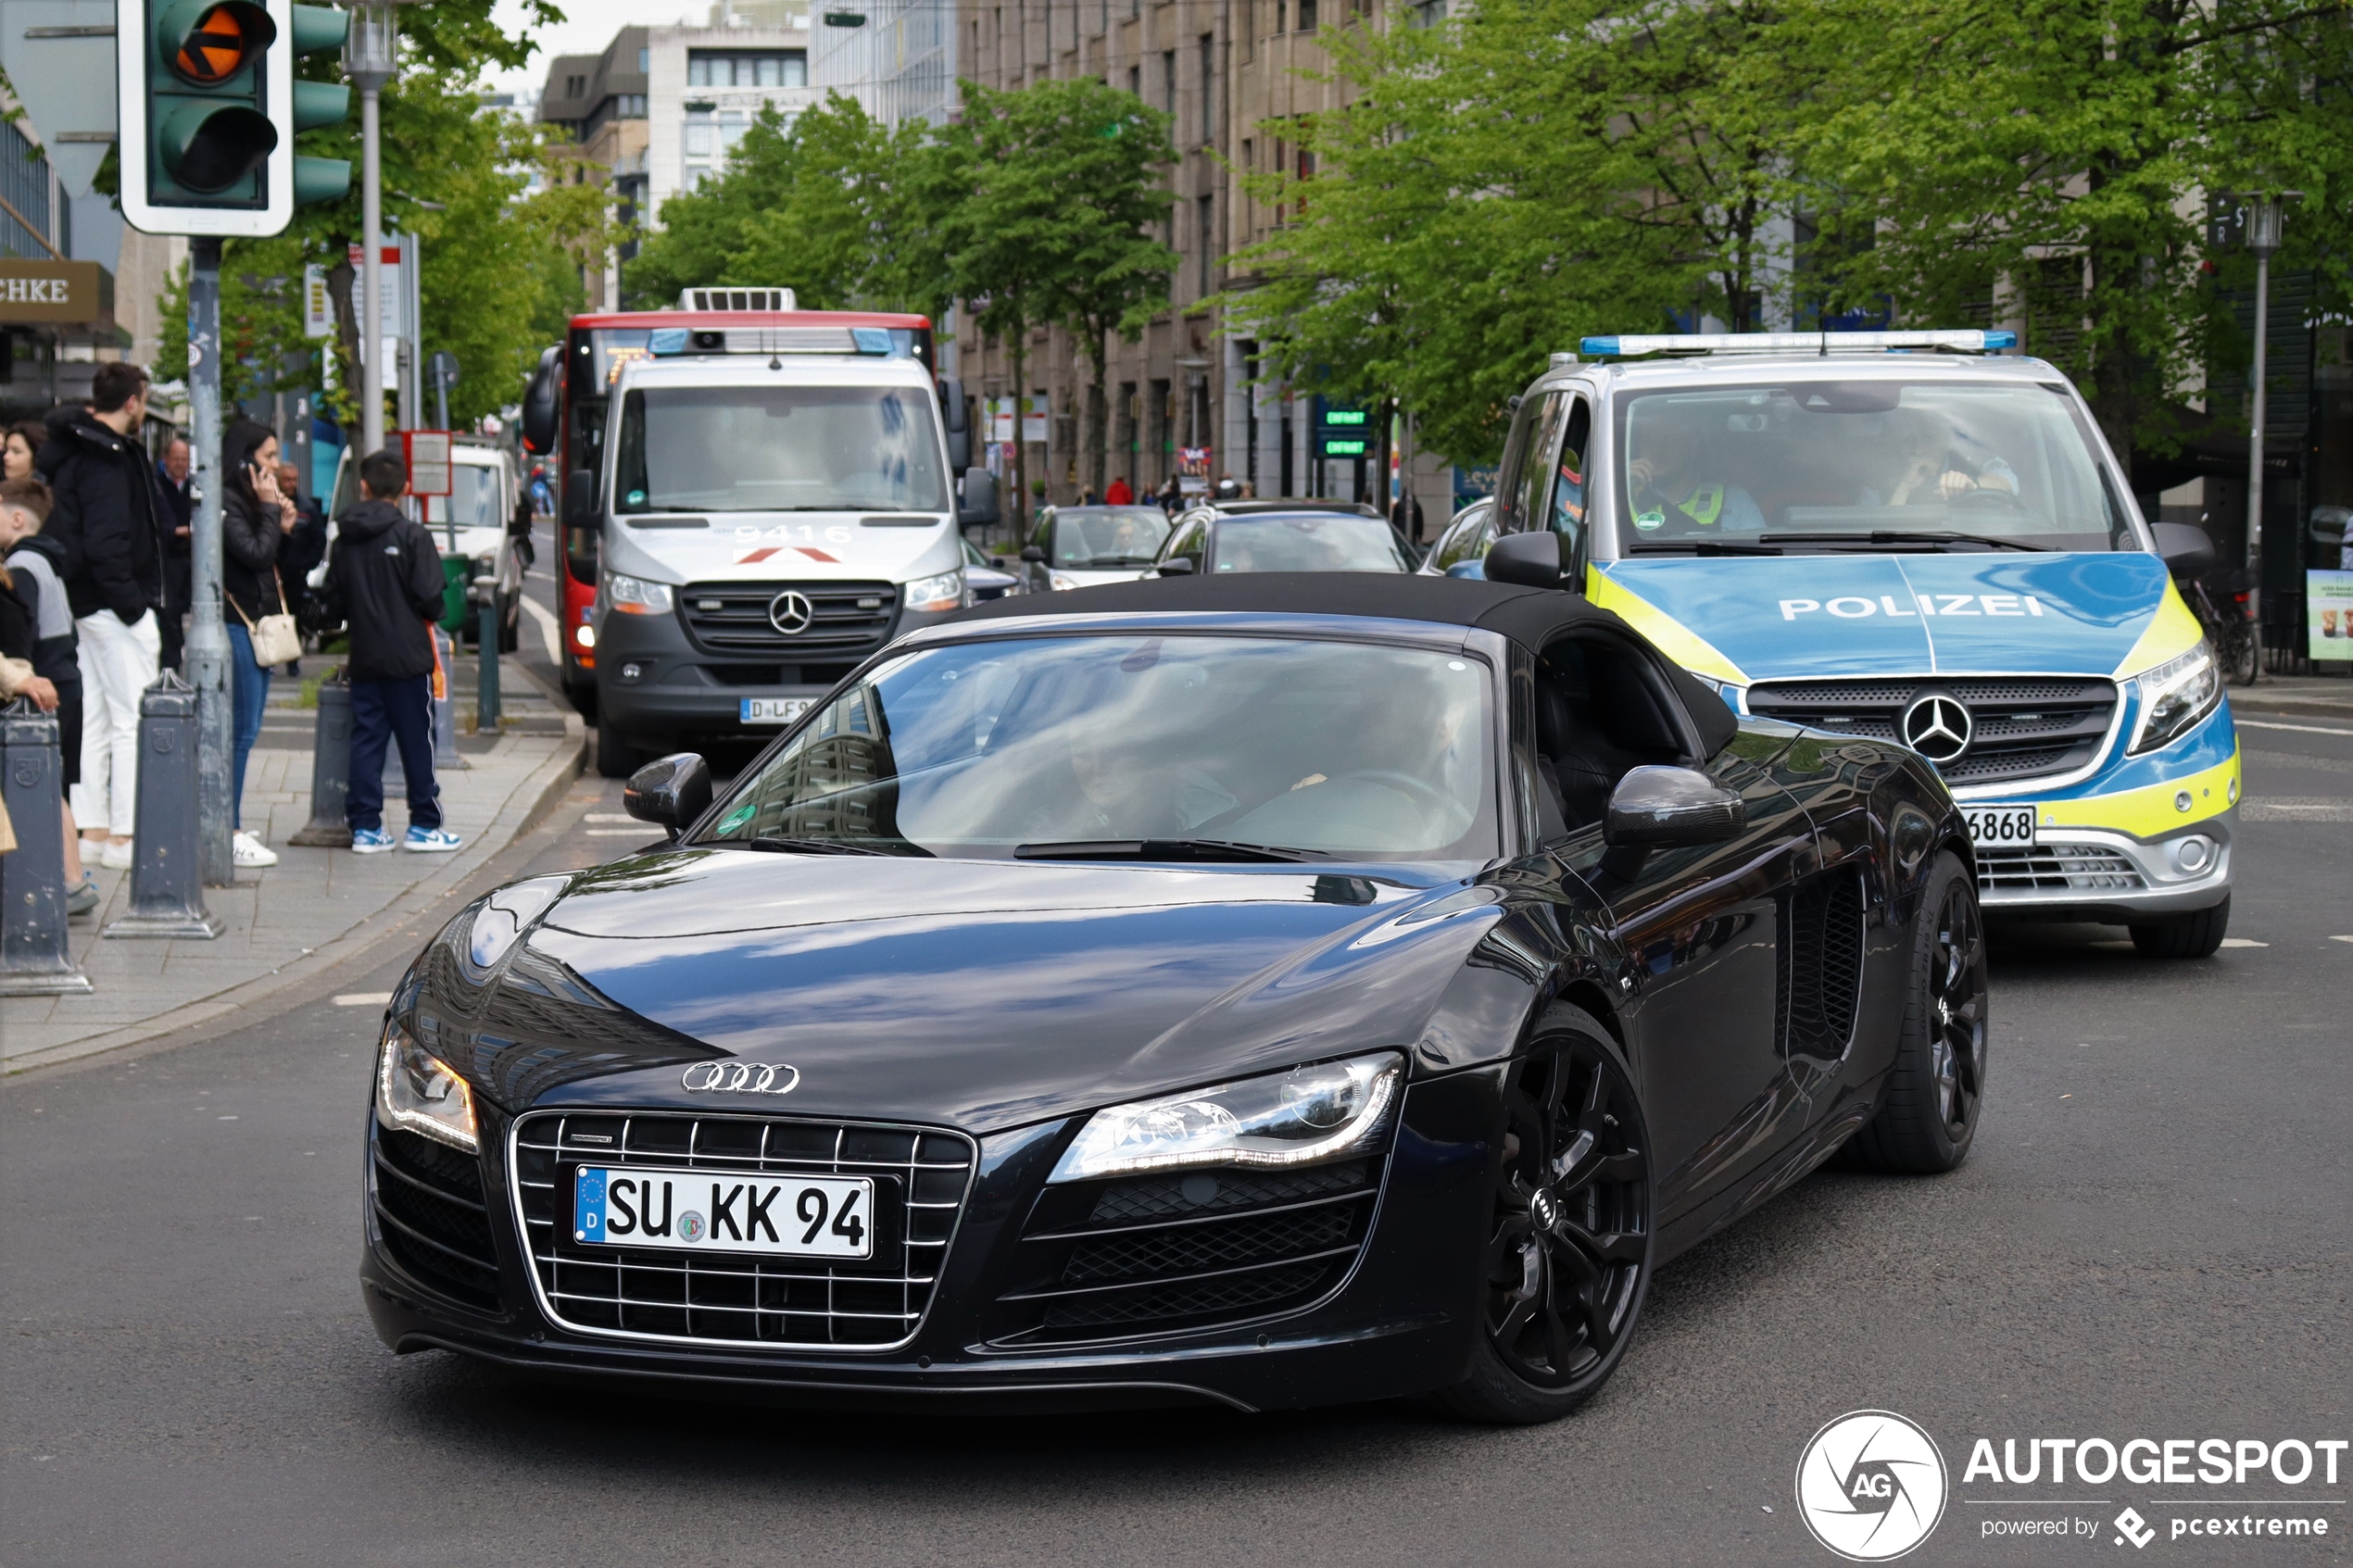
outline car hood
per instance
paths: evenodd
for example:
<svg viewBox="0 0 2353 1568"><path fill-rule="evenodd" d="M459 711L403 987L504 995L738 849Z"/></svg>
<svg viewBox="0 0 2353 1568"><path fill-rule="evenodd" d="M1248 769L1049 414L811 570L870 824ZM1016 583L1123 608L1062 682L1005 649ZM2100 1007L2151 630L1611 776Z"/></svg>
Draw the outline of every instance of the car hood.
<svg viewBox="0 0 2353 1568"><path fill-rule="evenodd" d="M1384 1046L1412 1047L1469 948L1500 913L1486 889L1294 867L1178 868L791 856L703 849L650 853L578 877L487 980L491 988L532 994L480 1004L463 1050L442 1053L501 1105L668 1104L821 1116L903 1118L988 1132L1157 1092ZM727 1058L792 1065L799 1073L789 1098L683 1092L680 1063ZM580 1020L510 1004L565 996ZM616 1014L648 1022L642 1033L609 1026Z"/></svg>
<svg viewBox="0 0 2353 1568"><path fill-rule="evenodd" d="M1691 669L1737 683L1789 677L1998 673L2120 675L2137 671L2135 654L2171 596L2165 565L2153 554L2118 553L1832 555L1617 561L1596 567L1592 595Z"/></svg>

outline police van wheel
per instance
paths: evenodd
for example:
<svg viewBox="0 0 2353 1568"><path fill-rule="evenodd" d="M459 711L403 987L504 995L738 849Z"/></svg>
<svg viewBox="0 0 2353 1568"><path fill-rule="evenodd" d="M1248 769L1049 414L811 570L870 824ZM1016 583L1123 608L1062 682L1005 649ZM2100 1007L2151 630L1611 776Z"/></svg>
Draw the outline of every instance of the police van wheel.
<svg viewBox="0 0 2353 1568"><path fill-rule="evenodd" d="M2221 945L2228 929L2231 903L2229 897L2208 909L2129 925L2129 932L2135 947L2144 957L2170 960L2199 960L2212 956Z"/></svg>
<svg viewBox="0 0 2353 1568"><path fill-rule="evenodd" d="M1982 917L1973 880L1957 856L1940 853L1929 876L1916 920L1912 972L1895 1057L1876 1115L1841 1149L1842 1164L1880 1173L1932 1173L1954 1170L1966 1159L1978 1125L1989 1043L1987 957Z"/></svg>
<svg viewBox="0 0 2353 1568"><path fill-rule="evenodd" d="M598 746L597 763L599 775L609 779L628 779L643 762L643 756L625 740L617 727L600 715L597 726Z"/></svg>

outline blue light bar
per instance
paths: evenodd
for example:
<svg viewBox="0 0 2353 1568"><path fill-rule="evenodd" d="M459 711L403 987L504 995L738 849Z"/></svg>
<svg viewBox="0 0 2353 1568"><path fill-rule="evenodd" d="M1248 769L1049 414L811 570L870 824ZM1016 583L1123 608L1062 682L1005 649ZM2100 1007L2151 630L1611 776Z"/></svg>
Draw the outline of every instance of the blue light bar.
<svg viewBox="0 0 2353 1568"><path fill-rule="evenodd" d="M689 345L689 331L684 328L656 328L648 333L648 353L654 356L662 357L685 354Z"/></svg>
<svg viewBox="0 0 2353 1568"><path fill-rule="evenodd" d="M2007 330L1942 329L1911 331L1670 334L1590 336L1580 340L1584 356L1626 358L1658 355L1817 354L1938 350L1961 353L1990 353L2017 347L2017 333Z"/></svg>
<svg viewBox="0 0 2353 1568"><path fill-rule="evenodd" d="M888 356L892 352L891 332L887 328L852 327L849 332L859 354Z"/></svg>

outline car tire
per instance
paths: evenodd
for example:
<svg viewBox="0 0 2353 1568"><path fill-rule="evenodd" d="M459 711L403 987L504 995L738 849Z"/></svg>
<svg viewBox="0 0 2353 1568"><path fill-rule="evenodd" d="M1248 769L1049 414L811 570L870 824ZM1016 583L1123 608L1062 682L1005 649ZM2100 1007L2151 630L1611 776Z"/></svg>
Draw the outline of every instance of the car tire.
<svg viewBox="0 0 2353 1568"><path fill-rule="evenodd" d="M1986 946L1982 916L1973 879L1957 855L1940 851L1926 880L1915 922L1911 970L1897 1047L1876 1115L1845 1145L1843 1164L1887 1173L1938 1173L1957 1168L1967 1159L1981 1115L1989 1031Z"/></svg>
<svg viewBox="0 0 2353 1568"><path fill-rule="evenodd" d="M1506 1087L1505 1124L1492 1176L1494 1209L1480 1266L1475 1346L1467 1376L1431 1396L1439 1409L1460 1419L1494 1424L1532 1424L1564 1418L1593 1395L1614 1372L1629 1343L1644 1300L1653 1262L1655 1189L1647 1129L1637 1093L1614 1039L1591 1016L1570 1008L1553 1017L1527 1055L1515 1063Z"/></svg>
<svg viewBox="0 0 2353 1568"><path fill-rule="evenodd" d="M627 779L643 764L643 755L628 742L614 724L600 716L597 722L597 763L599 776L609 779Z"/></svg>
<svg viewBox="0 0 2353 1568"><path fill-rule="evenodd" d="M2201 960L2212 956L2221 947L2228 929L2232 900L2228 897L2211 908L2131 924L2128 928L2133 945L2144 957L2163 960Z"/></svg>

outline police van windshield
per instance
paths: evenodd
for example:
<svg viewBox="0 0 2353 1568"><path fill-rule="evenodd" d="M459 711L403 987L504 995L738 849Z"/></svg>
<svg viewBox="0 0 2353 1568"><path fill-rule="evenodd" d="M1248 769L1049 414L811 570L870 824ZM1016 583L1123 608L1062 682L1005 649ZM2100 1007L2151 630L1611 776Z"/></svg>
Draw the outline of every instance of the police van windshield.
<svg viewBox="0 0 2353 1568"><path fill-rule="evenodd" d="M2095 457L2087 422L2062 388L2049 385L1824 380L1642 393L1621 399L1618 417L1619 541L1625 555L1686 553L1718 545L1735 551L1793 553L1869 546L1944 549L2135 550L2146 548Z"/></svg>
<svg viewBox="0 0 2353 1568"><path fill-rule="evenodd" d="M943 452L930 396L912 388L828 386L685 386L637 388L625 393L620 428L613 507L619 513L875 510L944 511L948 507Z"/></svg>

